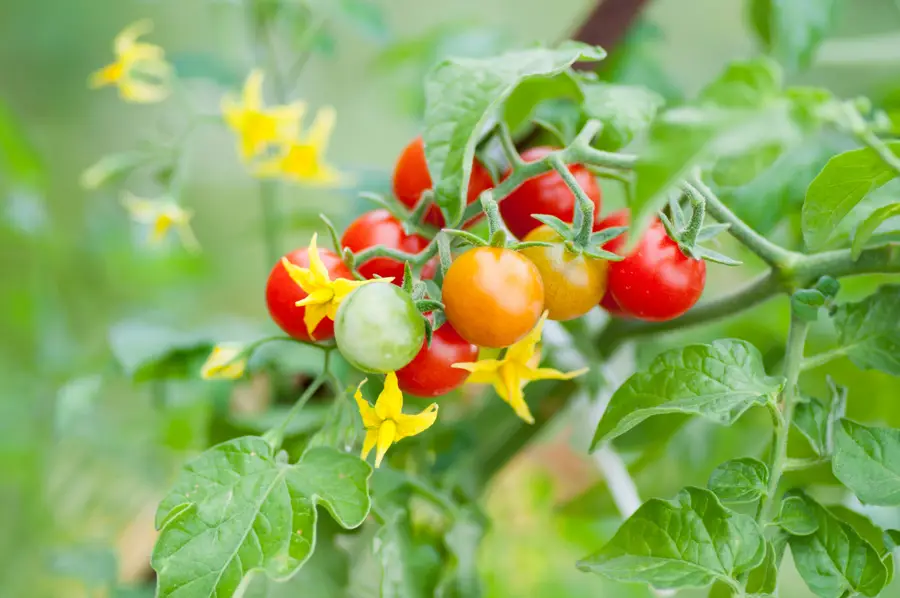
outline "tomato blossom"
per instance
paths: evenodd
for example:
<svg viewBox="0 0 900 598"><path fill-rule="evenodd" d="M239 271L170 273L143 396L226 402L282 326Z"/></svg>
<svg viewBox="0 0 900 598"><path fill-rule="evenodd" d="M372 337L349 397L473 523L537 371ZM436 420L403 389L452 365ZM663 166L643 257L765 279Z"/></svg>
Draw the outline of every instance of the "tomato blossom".
<svg viewBox="0 0 900 598"><path fill-rule="evenodd" d="M310 268L303 268L292 263L286 258L282 258L282 264L291 278L308 296L296 302L296 306L305 307L304 322L311 339L317 325L325 318L334 320L340 304L353 290L363 285L378 282L391 282L394 278L387 278L359 281L338 278L332 281L325 265L320 258L317 247L317 234L314 234L309 245L308 252Z"/></svg>
<svg viewBox="0 0 900 598"><path fill-rule="evenodd" d="M529 382L548 379L565 380L580 376L587 372L587 368L565 373L554 369L537 367L540 361L540 352L538 348L544 323L548 315L546 310L536 325L526 337L507 348L503 359L487 359L469 363L455 363L452 367L462 369L472 373L466 383L492 383L499 396L511 406L519 417L528 423L534 423L534 419L524 399L523 389Z"/></svg>
<svg viewBox="0 0 900 598"><path fill-rule="evenodd" d="M98 88L110 85L116 85L123 100L139 103L152 103L161 101L169 95L173 67L166 61L163 48L154 44L139 42L138 38L151 32L154 24L147 18L129 26L116 36L114 43L115 62L93 73L88 81L91 88Z"/></svg>
<svg viewBox="0 0 900 598"><path fill-rule="evenodd" d="M284 140L276 155L260 163L256 169L256 174L261 177L281 177L304 183L323 185L333 185L343 180L341 174L323 160L336 118L336 113L333 107L323 107L317 112L314 120L308 131L303 131L301 126L296 130L294 135Z"/></svg>
<svg viewBox="0 0 900 598"><path fill-rule="evenodd" d="M399 389L397 377L393 371L386 375L383 390L373 407L362 397L361 389L367 380L363 380L358 386L354 396L358 405L366 433L360 458L365 460L373 448L377 447L375 467L379 467L384 456L391 445L405 438L419 434L433 425L438 414L438 405L434 402L417 415L402 414L403 396Z"/></svg>
<svg viewBox="0 0 900 598"><path fill-rule="evenodd" d="M232 380L240 378L244 375L248 359L244 355L244 346L239 343L221 343L216 345L201 368L201 378L209 380L219 379Z"/></svg>
<svg viewBox="0 0 900 598"><path fill-rule="evenodd" d="M150 242L156 244L163 240L170 229L174 226L184 247L193 251L199 250L199 244L190 226L190 221L193 215L192 211L186 210L173 200L169 198L154 200L140 198L128 193L122 200L123 205L129 213L132 219L140 224L149 225L151 229Z"/></svg>
<svg viewBox="0 0 900 598"><path fill-rule="evenodd" d="M263 99L263 71L254 68L246 79L240 100L229 94L222 99L222 112L226 123L238 136L241 155L245 161L249 161L268 147L294 132L298 127L306 108L304 103L298 102L288 105L265 107Z"/></svg>

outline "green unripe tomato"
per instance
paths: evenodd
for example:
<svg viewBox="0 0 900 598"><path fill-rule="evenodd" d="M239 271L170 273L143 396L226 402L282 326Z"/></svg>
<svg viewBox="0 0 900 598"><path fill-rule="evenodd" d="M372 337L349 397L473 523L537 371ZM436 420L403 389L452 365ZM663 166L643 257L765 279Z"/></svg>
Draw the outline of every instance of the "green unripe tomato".
<svg viewBox="0 0 900 598"><path fill-rule="evenodd" d="M337 312L335 322L335 337L338 349L351 365L367 373L385 373L398 370L408 364L422 347L425 333L424 320L416 308L411 297L397 286L386 283L373 283L357 288L342 302Z"/></svg>

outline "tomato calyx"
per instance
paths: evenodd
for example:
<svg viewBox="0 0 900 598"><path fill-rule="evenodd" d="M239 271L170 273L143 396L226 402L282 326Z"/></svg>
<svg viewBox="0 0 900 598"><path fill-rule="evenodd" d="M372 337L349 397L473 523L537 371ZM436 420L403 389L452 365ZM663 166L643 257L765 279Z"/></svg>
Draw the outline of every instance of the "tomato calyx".
<svg viewBox="0 0 900 598"><path fill-rule="evenodd" d="M574 225L571 226L555 216L543 214L535 214L534 218L550 228L560 237L568 252L578 255L583 255L590 258L616 262L623 260L624 256L602 249L602 245L624 233L629 228L624 226L607 228L590 234L586 243L581 242L580 231L576 231ZM548 245L547 243L540 243L528 242L519 245L525 246Z"/></svg>
<svg viewBox="0 0 900 598"><path fill-rule="evenodd" d="M702 192L692 185L684 185L684 194L689 200L688 211L681 205L681 197L670 199L668 206L668 215L662 211L658 214L660 221L671 239L676 242L680 250L687 256L693 259L710 261L728 266L739 266L742 262L703 246L699 243L711 240L731 227L729 223L704 225L705 215L705 199Z"/></svg>
<svg viewBox="0 0 900 598"><path fill-rule="evenodd" d="M430 347L434 333L446 320L443 314L445 305L440 301L440 288L432 281L416 280L408 261L404 266L404 275L401 288L404 292L410 295L417 310L421 315L424 321L426 346ZM431 298L436 295L437 299Z"/></svg>

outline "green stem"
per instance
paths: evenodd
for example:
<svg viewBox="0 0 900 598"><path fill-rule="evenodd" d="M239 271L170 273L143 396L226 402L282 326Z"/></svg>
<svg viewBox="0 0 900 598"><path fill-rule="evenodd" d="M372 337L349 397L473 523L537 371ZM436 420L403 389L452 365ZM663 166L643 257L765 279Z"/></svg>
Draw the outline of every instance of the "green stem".
<svg viewBox="0 0 900 598"><path fill-rule="evenodd" d="M573 217L573 229L575 233L574 242L577 247L584 248L590 246L590 237L593 231L594 213L595 206L569 169L559 156L555 155L551 160L553 167L561 177L575 197L576 201Z"/></svg>
<svg viewBox="0 0 900 598"><path fill-rule="evenodd" d="M685 189L691 202L693 210L690 221L680 240L680 244L689 250L692 250L696 244L698 236L704 222L706 211L706 200L705 196L692 186L686 184Z"/></svg>
<svg viewBox="0 0 900 598"><path fill-rule="evenodd" d="M787 461L788 438L796 404L797 388L806 338L810 324L793 314L788 335L785 362L785 384L781 397L781 406L782 418L775 428L774 445L769 465L769 481L767 493L763 498L760 510L760 522L765 523L771 521L774 515L774 509L778 503L776 497L779 483Z"/></svg>
<svg viewBox="0 0 900 598"><path fill-rule="evenodd" d="M495 128L495 135L499 141L505 157L509 163L511 168L515 169L519 167L524 163L516 148L508 127L502 119Z"/></svg>
<svg viewBox="0 0 900 598"><path fill-rule="evenodd" d="M816 467L830 462L831 461L830 457L816 457L818 458L795 459L787 459L784 464L783 472L797 471Z"/></svg>
<svg viewBox="0 0 900 598"><path fill-rule="evenodd" d="M326 351L325 354L322 372L317 376L298 399L284 418L282 422L265 433L263 437L272 448L277 451L283 442L286 429L292 420L301 410L318 389L330 376L329 359L332 351Z"/></svg>
<svg viewBox="0 0 900 598"><path fill-rule="evenodd" d="M372 246L354 255L357 264L361 264L370 259L378 257L388 257L402 262L407 261L414 266L421 266L437 253L438 246L436 236L425 249L417 253L411 253L391 248L382 245Z"/></svg>
<svg viewBox="0 0 900 598"><path fill-rule="evenodd" d="M839 347L834 349L805 358L801 365L801 371L805 371L817 368L838 358L845 356L852 347Z"/></svg>
<svg viewBox="0 0 900 598"><path fill-rule="evenodd" d="M705 198L707 212L721 223L730 225L729 233L750 250L771 266L775 268L788 269L800 260L803 256L787 250L773 243L758 233L745 223L723 204L711 189L695 176L690 184L684 186L699 193Z"/></svg>

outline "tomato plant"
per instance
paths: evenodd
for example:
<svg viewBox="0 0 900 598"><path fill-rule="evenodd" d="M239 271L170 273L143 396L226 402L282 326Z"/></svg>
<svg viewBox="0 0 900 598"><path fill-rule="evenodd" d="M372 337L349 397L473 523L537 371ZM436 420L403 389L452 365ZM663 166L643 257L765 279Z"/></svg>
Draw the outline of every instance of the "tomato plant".
<svg viewBox="0 0 900 598"><path fill-rule="evenodd" d="M533 230L524 238L525 242L551 242L551 247L542 246L525 248L521 252L535 264L540 274L544 289L544 304L549 313L550 319L564 321L582 316L599 303L606 293L608 262L578 254L566 248L558 234L545 224Z"/></svg>
<svg viewBox="0 0 900 598"><path fill-rule="evenodd" d="M463 370L452 368L453 364L476 361L479 351L477 346L463 339L448 322L434 331L430 344L423 341L421 349L411 362L396 372L400 390L417 396L430 398L444 395L463 384L469 374Z"/></svg>
<svg viewBox="0 0 900 598"><path fill-rule="evenodd" d="M572 222L577 199L558 172L546 172L524 182L516 189L510 193L500 205L500 212L508 228L516 237L523 239L533 230L540 226L541 222L532 216L538 214L548 214L567 222ZM599 213L601 206L601 192L595 178L583 165L571 164L567 168L595 206L595 212ZM527 162L533 162L546 157L557 148L542 146L526 149L520 156ZM509 170L505 176L511 175Z"/></svg>
<svg viewBox="0 0 900 598"><path fill-rule="evenodd" d="M422 137L417 137L404 148L397 160L393 174L393 190L397 199L407 207L413 209L418 203L424 191L432 190L432 181L426 161L424 144ZM490 173L481 163L476 160L472 163L471 175L467 193L467 203L473 203L483 191L492 187L493 183ZM431 205L427 210L424 218L425 222L439 228L444 227L444 219L436 205Z"/></svg>
<svg viewBox="0 0 900 598"><path fill-rule="evenodd" d="M311 113L292 91L309 49L297 49L297 66L283 69L290 43L328 45L331 21L346 13L377 28L369 2L301 3L252 1L243 12L260 68L248 71L241 91L224 91L220 115L184 114L185 128L170 140L145 142L132 152L105 157L84 173L85 188L120 188L123 206L158 256L120 269L132 285L170 252L191 265L223 255L200 253L213 226L191 227L209 214L183 192L183 153L199 124L224 125L235 135L235 157L258 182L261 233L267 252L266 304L272 321L158 332L148 324L127 322L107 334L118 365L71 381L52 405L54 445L89 437L80 424L95 419L111 430L133 418L153 429L132 439L134 453L154 455L146 495L158 496L155 547L149 557L159 598L369 593L400 598L443 596L477 598L495 552L529 563L539 545L541 567L493 594L539 596L542 588L577 588L572 595L623 595L622 583L649 586L641 595L685 591L715 598L897 596L896 549L900 544L900 380L900 246L897 241L900 143L891 96L847 99L811 85L820 73L804 73L833 18L834 2L750 2L763 56L732 62L695 94L636 84L650 73L640 32L632 32L612 64L585 71L606 58L605 49L577 41L476 57L445 57L448 28L387 51L380 63L441 56L425 77L420 135L401 153L393 171L392 197L376 193L377 180L327 156L337 117L329 106ZM115 86L126 101L153 103L193 89L174 82L192 70L181 58L176 69L143 21L118 34L113 62L92 75L92 87ZM289 224L308 227L305 211L288 217L288 200L337 190L376 202L381 208L360 214L355 201L333 202L315 230L290 231L310 238L307 246L280 257ZM146 393L140 417L97 418L94 409L130 401L98 401L93 390L121 371ZM22 217L41 161L17 159L0 163L24 164L9 219L34 248L58 246ZM191 459L166 493L157 486L173 453L172 438L189 427ZM562 526L541 526L539 542L511 542L504 529L548 520L532 511L547 508ZM219 269L258 294L263 272L223 260ZM162 309L170 296L215 312L218 302L184 300L188 288L148 298ZM130 194L139 172L142 185L159 187L156 200ZM568 559L573 545L591 547L577 565L580 578ZM17 460L29 457L19 434L8 436ZM354 211L342 232L331 223L340 208ZM488 528L490 518L511 513L517 525ZM79 559L53 559L64 573L81 568ZM17 146L0 110L4 149ZM601 186L607 203L628 206L601 217ZM545 570L568 570L560 584L540 577ZM844 40L820 56L833 62L837 47L859 47ZM35 352L57 363L56 343ZM103 586L87 591L118 596L122 588ZM298 22L308 24L301 35L281 36ZM350 129L354 141L380 137ZM37 315L55 302L40 296Z"/></svg>
<svg viewBox="0 0 900 598"><path fill-rule="evenodd" d="M466 252L454 260L443 281L443 298L447 319L464 339L479 346L496 348L509 346L524 337L536 324L544 307L544 291L539 272L533 263L520 254L503 248L481 247Z"/></svg>

